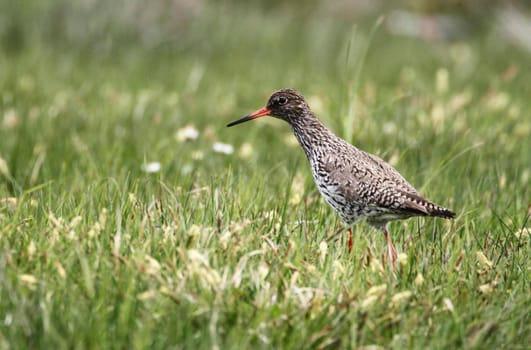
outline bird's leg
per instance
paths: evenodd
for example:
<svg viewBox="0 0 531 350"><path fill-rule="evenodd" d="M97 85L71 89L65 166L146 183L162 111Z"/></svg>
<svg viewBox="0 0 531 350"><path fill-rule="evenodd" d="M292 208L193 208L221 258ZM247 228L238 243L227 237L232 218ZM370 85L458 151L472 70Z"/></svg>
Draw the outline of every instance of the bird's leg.
<svg viewBox="0 0 531 350"><path fill-rule="evenodd" d="M388 255L392 263L393 269L394 270L396 269L396 265L397 253L395 248L390 238L387 228L385 228L384 233L387 242L388 254Z"/></svg>
<svg viewBox="0 0 531 350"><path fill-rule="evenodd" d="M350 226L347 231L348 231L348 243L347 241L348 247L348 252L351 253L353 244L353 238L352 229Z"/></svg>

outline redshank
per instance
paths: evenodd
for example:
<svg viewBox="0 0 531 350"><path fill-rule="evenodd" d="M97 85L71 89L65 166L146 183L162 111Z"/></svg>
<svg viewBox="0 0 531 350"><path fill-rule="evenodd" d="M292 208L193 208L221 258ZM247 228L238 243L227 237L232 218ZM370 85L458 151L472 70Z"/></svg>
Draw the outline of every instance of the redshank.
<svg viewBox="0 0 531 350"><path fill-rule="evenodd" d="M275 92L270 97L266 106L227 125L229 127L264 116L272 116L288 122L305 153L310 163L313 177L318 188L327 203L333 207L348 227L348 247L350 252L352 245L352 232L351 225L363 219L369 224L384 233L387 243L387 252L395 269L397 254L388 232L388 222L395 220L405 219L415 216L429 216L449 219L455 217L455 212L435 204L426 199L390 165L377 156L362 151L335 135L318 120L301 94L293 89L283 89Z"/></svg>

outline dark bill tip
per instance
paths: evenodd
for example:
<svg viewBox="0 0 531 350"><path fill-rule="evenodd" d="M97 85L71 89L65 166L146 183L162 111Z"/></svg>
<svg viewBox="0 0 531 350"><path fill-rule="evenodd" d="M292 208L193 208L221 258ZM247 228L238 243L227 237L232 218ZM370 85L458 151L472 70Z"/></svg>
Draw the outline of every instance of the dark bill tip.
<svg viewBox="0 0 531 350"><path fill-rule="evenodd" d="M270 114L270 110L264 107L254 112L239 119L228 124L227 123L227 127L230 127L250 120L265 116L267 116Z"/></svg>
<svg viewBox="0 0 531 350"><path fill-rule="evenodd" d="M227 127L229 127L254 119L251 115L247 115L235 121L231 122L227 124Z"/></svg>

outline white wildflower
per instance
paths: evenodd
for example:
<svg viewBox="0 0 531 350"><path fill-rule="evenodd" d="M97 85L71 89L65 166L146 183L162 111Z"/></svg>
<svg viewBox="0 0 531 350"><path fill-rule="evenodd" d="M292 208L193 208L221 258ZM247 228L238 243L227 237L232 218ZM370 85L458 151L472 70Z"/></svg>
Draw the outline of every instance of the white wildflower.
<svg viewBox="0 0 531 350"><path fill-rule="evenodd" d="M188 125L178 130L175 136L176 140L180 142L183 142L191 140L195 140L199 136L199 132L198 131L195 127L191 125Z"/></svg>
<svg viewBox="0 0 531 350"><path fill-rule="evenodd" d="M233 154L234 150L234 148L232 145L224 143L219 142L215 142L213 145L213 149L215 152L224 154L228 155Z"/></svg>
<svg viewBox="0 0 531 350"><path fill-rule="evenodd" d="M146 163L142 165L142 170L147 173L155 173L159 172L161 168L161 164L158 162L149 162L151 163Z"/></svg>

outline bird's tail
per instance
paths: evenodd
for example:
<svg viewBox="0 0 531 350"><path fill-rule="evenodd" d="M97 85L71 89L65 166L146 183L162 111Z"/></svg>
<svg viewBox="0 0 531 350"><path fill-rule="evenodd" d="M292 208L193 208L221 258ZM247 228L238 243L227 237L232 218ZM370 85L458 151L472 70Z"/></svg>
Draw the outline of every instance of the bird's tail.
<svg viewBox="0 0 531 350"><path fill-rule="evenodd" d="M444 218L449 219L454 218L456 214L451 210L435 204L427 200L421 196L417 194L402 192L407 199L404 204L405 205L404 209L410 212L413 212L417 215L424 215Z"/></svg>
<svg viewBox="0 0 531 350"><path fill-rule="evenodd" d="M452 211L451 210L437 205L432 203L430 203L425 207L428 211L428 215L431 216L439 217L449 219L454 218L456 214Z"/></svg>

